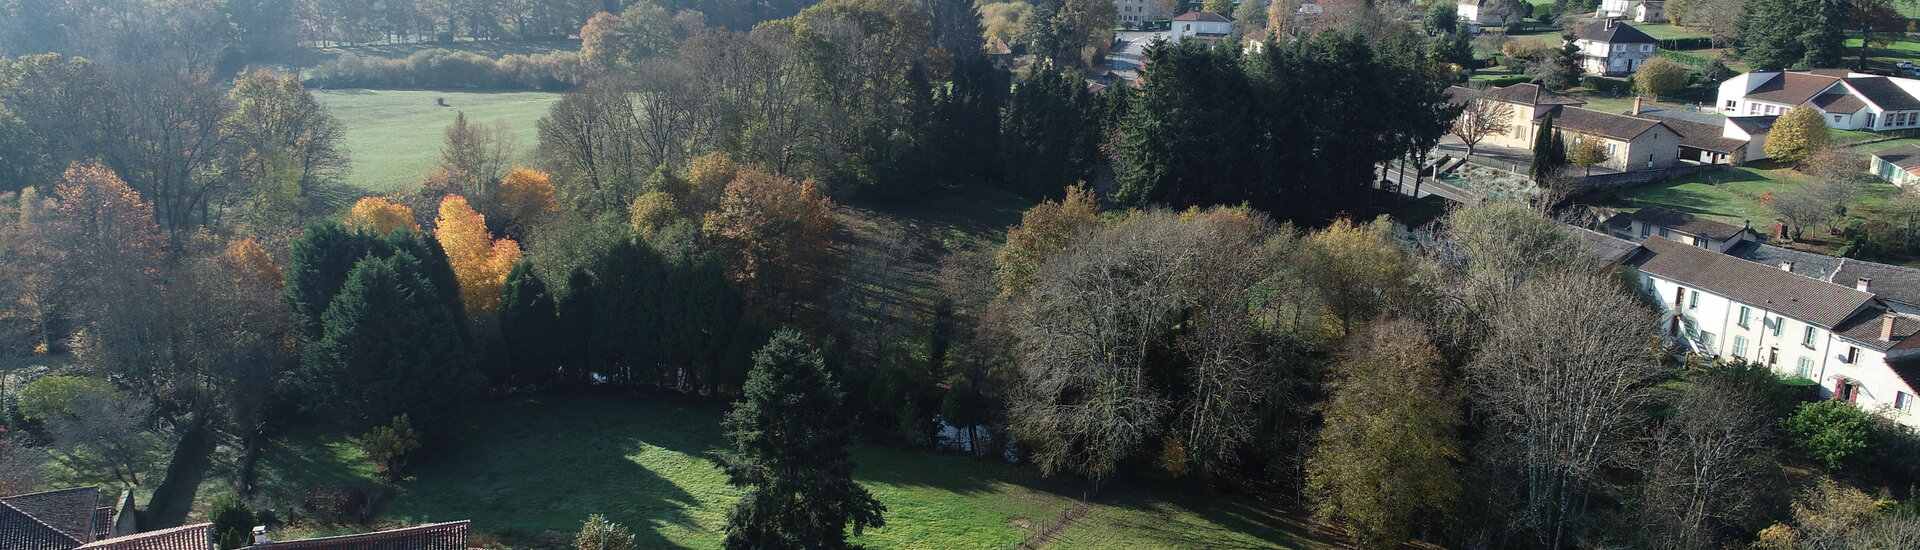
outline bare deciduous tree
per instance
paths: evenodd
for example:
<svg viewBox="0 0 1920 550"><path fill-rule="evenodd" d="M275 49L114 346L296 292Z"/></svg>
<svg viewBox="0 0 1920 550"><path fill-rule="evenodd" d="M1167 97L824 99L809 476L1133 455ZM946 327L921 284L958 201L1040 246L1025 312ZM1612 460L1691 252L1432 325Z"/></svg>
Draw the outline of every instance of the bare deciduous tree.
<svg viewBox="0 0 1920 550"><path fill-rule="evenodd" d="M110 477L128 487L140 485L140 473L150 471L158 462L161 455L161 438L148 428L154 409L145 399L124 395L113 395L77 400L70 414L46 420L46 427L52 438L55 459L65 467L89 476Z"/></svg>
<svg viewBox="0 0 1920 550"><path fill-rule="evenodd" d="M1519 510L1510 523L1544 547L1563 548L1575 539L1579 522L1587 516L1590 493L1604 466L1620 452L1632 427L1641 421L1649 384L1664 372L1656 357L1659 342L1653 314L1608 279L1579 272L1533 278L1499 299L1486 319L1491 331L1466 369L1469 386L1486 420L1487 433L1481 455L1504 467L1520 483Z"/></svg>
<svg viewBox="0 0 1920 550"><path fill-rule="evenodd" d="M1771 454L1767 442L1772 425L1765 413L1760 396L1749 387L1711 373L1694 381L1681 397L1674 416L1664 423L1648 450L1643 464L1649 465L1642 490L1641 524L1649 541L1661 548L1683 549L1720 547L1715 526L1746 510L1761 489L1757 479Z"/></svg>
<svg viewBox="0 0 1920 550"><path fill-rule="evenodd" d="M1467 101L1461 114L1455 121L1450 133L1460 139L1466 145L1468 156L1472 155L1477 144L1487 137L1505 133L1510 129L1513 116L1513 109L1501 102L1480 98L1475 98Z"/></svg>

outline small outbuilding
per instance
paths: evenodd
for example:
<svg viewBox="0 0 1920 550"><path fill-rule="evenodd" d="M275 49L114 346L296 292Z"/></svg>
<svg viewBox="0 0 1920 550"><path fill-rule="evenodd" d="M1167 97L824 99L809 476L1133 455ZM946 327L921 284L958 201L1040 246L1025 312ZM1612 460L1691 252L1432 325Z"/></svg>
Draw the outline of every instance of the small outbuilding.
<svg viewBox="0 0 1920 550"><path fill-rule="evenodd" d="M1920 145L1908 144L1871 154L1869 171L1879 178L1900 187L1907 187L1920 180Z"/></svg>

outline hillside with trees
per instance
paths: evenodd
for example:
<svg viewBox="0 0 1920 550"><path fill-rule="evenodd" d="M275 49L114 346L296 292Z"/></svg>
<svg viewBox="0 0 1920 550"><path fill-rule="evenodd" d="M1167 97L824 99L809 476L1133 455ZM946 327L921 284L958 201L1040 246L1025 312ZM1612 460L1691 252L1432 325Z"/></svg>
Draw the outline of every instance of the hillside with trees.
<svg viewBox="0 0 1920 550"><path fill-rule="evenodd" d="M473 518L483 548L1108 547L1471 548L1888 548L1914 541L1919 435L1846 404L1803 401L1799 383L1744 361L1701 360L1664 349L1652 299L1543 204L1497 201L1456 207L1412 228L1376 184L1380 165L1419 165L1464 108L1447 102L1466 35L1419 24L1415 6L1330 2L1327 18L1269 9L1266 42L1147 44L1139 81L1101 82L1116 6L1107 1L535 2L111 2L100 4L0 0L0 356L0 496L89 483L131 490L150 526L213 521L223 542L257 521L276 533L318 534ZM420 173L379 174L398 189L356 187L348 127L315 88L547 90L557 94L529 129L473 118L455 107L436 139L413 139ZM342 57L296 72L283 60L342 44L547 40L573 36L579 48L498 57L426 50L401 58ZM1750 56L1818 57L1752 41Z"/></svg>

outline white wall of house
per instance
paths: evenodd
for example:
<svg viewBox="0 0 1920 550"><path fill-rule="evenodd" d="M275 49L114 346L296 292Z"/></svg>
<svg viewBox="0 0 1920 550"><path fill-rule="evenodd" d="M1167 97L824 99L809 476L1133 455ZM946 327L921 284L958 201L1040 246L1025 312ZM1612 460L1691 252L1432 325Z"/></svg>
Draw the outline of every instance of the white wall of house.
<svg viewBox="0 0 1920 550"><path fill-rule="evenodd" d="M1573 43L1580 49L1583 59L1584 68L1591 73L1613 75L1634 73L1643 64L1654 55L1655 44L1614 44L1589 40L1577 40Z"/></svg>
<svg viewBox="0 0 1920 550"><path fill-rule="evenodd" d="M1899 401L1911 408L1914 390L1887 366L1885 353L1835 335L1828 327L1816 326L1752 304L1748 304L1655 275L1641 273L1642 286L1659 298L1664 310L1659 329L1663 335L1686 342L1699 353L1724 358L1738 357L1768 365L1777 373L1819 381L1823 398L1832 396L1840 382L1851 381L1861 384L1854 403L1866 409L1911 426L1920 426L1920 420L1909 411L1894 408ZM1851 351L1853 358L1850 363L1844 357ZM1678 331L1673 329L1677 317Z"/></svg>
<svg viewBox="0 0 1920 550"><path fill-rule="evenodd" d="M1232 26L1230 22L1180 21L1172 21L1172 31L1168 39L1171 43L1178 43L1185 39L1193 36L1210 34L1221 35L1231 34Z"/></svg>

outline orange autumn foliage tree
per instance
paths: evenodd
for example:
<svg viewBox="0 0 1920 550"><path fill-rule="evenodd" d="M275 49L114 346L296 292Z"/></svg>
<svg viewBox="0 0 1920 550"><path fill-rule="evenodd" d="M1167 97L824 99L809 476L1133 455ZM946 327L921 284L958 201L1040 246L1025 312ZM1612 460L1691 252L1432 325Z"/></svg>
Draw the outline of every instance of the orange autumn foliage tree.
<svg viewBox="0 0 1920 550"><path fill-rule="evenodd" d="M501 290L511 269L521 258L521 250L517 242L508 238L495 239L488 230L484 216L473 209L466 198L459 195L447 195L440 204L438 217L435 221L435 236L447 255L449 264L455 275L463 304L468 312L490 314L496 311L500 300Z"/></svg>
<svg viewBox="0 0 1920 550"><path fill-rule="evenodd" d="M371 196L362 198L351 207L344 221L344 225L353 230L370 232L376 235L385 236L399 229L405 229L411 233L417 234L420 230L414 211L407 206L394 203L383 197Z"/></svg>
<svg viewBox="0 0 1920 550"><path fill-rule="evenodd" d="M502 181L496 192L495 197L500 207L499 213L516 224L525 225L545 215L556 211L555 189L548 173L521 167L514 167Z"/></svg>
<svg viewBox="0 0 1920 550"><path fill-rule="evenodd" d="M225 249L221 259L235 268L236 277L248 283L277 287L284 285L283 270L275 264L268 252L254 237L249 236L242 239L231 241Z"/></svg>
<svg viewBox="0 0 1920 550"><path fill-rule="evenodd" d="M786 320L797 318L799 309L811 307L824 297L824 285L833 278L832 236L838 224L832 216L833 203L810 181L799 182L751 167L740 167L726 185L717 208L705 215L701 230L719 243L728 256L729 276L741 285L752 306Z"/></svg>

